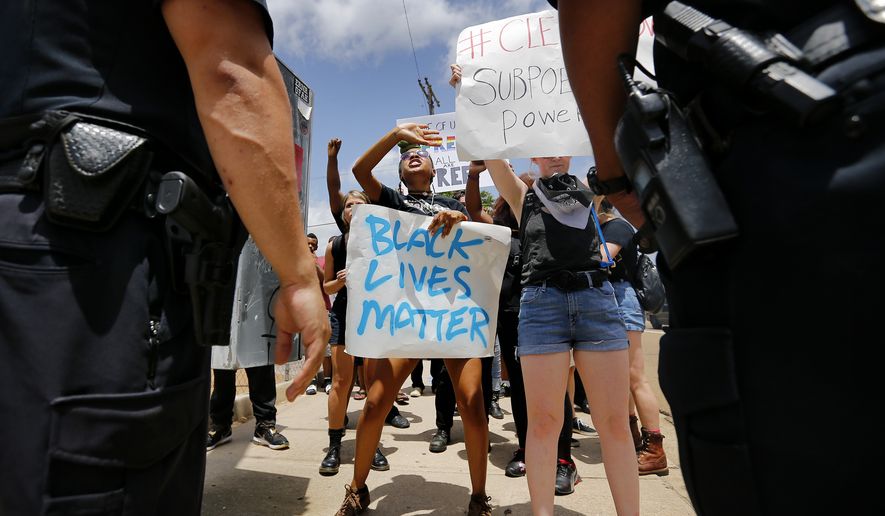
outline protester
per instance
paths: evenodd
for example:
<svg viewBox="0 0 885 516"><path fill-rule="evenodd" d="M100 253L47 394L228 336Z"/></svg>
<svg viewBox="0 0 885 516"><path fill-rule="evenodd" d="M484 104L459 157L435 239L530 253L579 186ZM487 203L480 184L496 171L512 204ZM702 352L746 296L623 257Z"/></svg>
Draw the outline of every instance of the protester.
<svg viewBox="0 0 885 516"><path fill-rule="evenodd" d="M531 188L518 178L503 160L486 160L486 165L498 190L520 222L521 239L522 285L519 318L519 356L526 385L545 385L545 389L526 389L528 428L526 447L526 468L533 513L537 515L553 515L555 437L563 423L561 406L565 393L571 355L587 386L603 452L604 466L618 514L636 514L639 510L639 492L636 459L627 424L629 387L627 342L625 326L619 315L613 289L600 263L599 240L592 217L592 195L578 179L568 173L570 157L543 157L531 159L539 167L540 175Z"/></svg>
<svg viewBox="0 0 885 516"><path fill-rule="evenodd" d="M273 363L262 366L248 367L244 368L247 374L249 394L255 420L255 428L253 433L252 442L258 445L265 446L273 450L289 449L289 442L283 435L276 431L276 383ZM213 369L214 382L210 403L211 428L206 441L206 451L210 451L233 440L231 427L236 391L236 369Z"/></svg>
<svg viewBox="0 0 885 516"><path fill-rule="evenodd" d="M332 387L328 401L329 448L320 466L320 475L336 475L339 469L341 441L345 433L346 411L353 385L354 373L353 357L345 352L345 329L347 302L347 292L345 284L347 274L346 261L346 249L353 206L368 204L368 199L364 193L357 191L352 191L344 196L342 219L346 232L332 240L327 246L325 254L325 271L327 279L324 284L324 289L327 294L335 294L335 301L329 314L331 329L330 345L333 349L333 372ZM380 449L376 449L371 468L383 472L389 469L389 464Z"/></svg>
<svg viewBox="0 0 885 516"><path fill-rule="evenodd" d="M521 292L521 251L518 222L503 196L497 199L491 216L483 212L479 191L479 176L486 168L483 162L475 161L470 163L466 195L468 213L477 221L505 226L511 229L511 243L499 300L497 336L501 344L502 356L511 377L511 405L519 447L505 468L505 475L509 477L521 477L526 475L525 454L527 427L527 417L523 374L517 353L518 345L518 326L519 300ZM567 395L564 401L563 421L557 444L557 457L555 495L567 495L573 493L579 477L571 453L573 443L570 405ZM518 176L527 186L531 186L533 180L528 173ZM453 70L461 70L454 64Z"/></svg>
<svg viewBox="0 0 885 516"><path fill-rule="evenodd" d="M327 345L326 352L322 365L323 383L323 389L328 395L331 388L331 376L332 370L331 347ZM312 255L314 255L317 263L317 270L320 283L322 285L324 281L324 275L322 265L322 261L315 255L318 248L318 237L313 233L307 233L307 239L308 245ZM307 395L315 395L318 391L318 378L316 375L306 391ZM331 303L328 295L323 291L323 297L327 311L331 309Z"/></svg>
<svg viewBox="0 0 885 516"><path fill-rule="evenodd" d="M0 47L3 51L0 91L0 175L3 185L0 197L0 306L4 306L0 335L0 414L0 513L14 515L92 513L198 515L201 511L208 413L210 348L196 345L191 297L172 286L172 278L183 277L184 254L167 247L166 216L151 211L147 194L148 171L184 171L212 197L227 194L252 237L280 279L276 317L278 358L290 355L292 333L300 333L309 356L293 382L296 393L301 395L322 362L320 348L328 338L328 323L305 239L296 184L291 104L271 47L272 25L264 1L69 2L24 0L4 3L0 17ZM77 156L129 176L100 194L79 196L62 187L63 197L51 197L49 174L61 184L76 180L75 168L63 166L62 135L90 151ZM121 208L119 216L91 227L85 220L53 218L67 208L86 207L91 218L101 198ZM227 294L205 308L229 308L234 300ZM137 146L119 154L123 140Z"/></svg>
<svg viewBox="0 0 885 516"><path fill-rule="evenodd" d="M331 138L327 146L327 161L326 180L330 211L336 224L343 235L349 232L349 222L344 221L343 216L345 205L345 196L340 190L340 173L338 165L338 154L343 142L338 138ZM357 372L351 378L358 378L360 385L358 392L352 395L355 400L365 399L366 370L363 357L354 357L353 365ZM384 422L396 428L404 429L410 427L410 422L401 414L396 406L392 405ZM339 258L339 266L344 269L346 253L341 250L342 254ZM346 290L342 290L343 298L339 305L346 309ZM339 237L333 237L328 240L330 246L334 239ZM344 335L341 331L338 337L343 340ZM351 392L352 384L347 392ZM402 401L398 396L397 401ZM344 321L342 317L339 322Z"/></svg>
<svg viewBox="0 0 885 516"><path fill-rule="evenodd" d="M419 146L440 146L438 131L430 130L427 126L412 123L399 126L390 131L359 158L353 168L354 175L372 202L393 209L434 216L428 231L432 233L441 228L445 239L454 225L469 218L463 206L455 200L436 195L432 189L434 170L428 153ZM370 503L370 495L365 482L369 472L369 459L379 440L382 424L381 410L394 400L397 391L415 367L416 359L380 359L375 361L374 372L368 391L368 397L358 425L356 453L353 479L346 489L346 496L338 515L342 516L359 513ZM488 439L488 426L483 403L481 383L481 363L479 359L445 359L445 365L454 385L460 414L463 421L472 488L468 512L470 516L491 515L491 509L485 491ZM401 181L408 190L408 194L403 194L380 183L372 173L373 169L398 142L402 142L399 168Z"/></svg>
<svg viewBox="0 0 885 516"><path fill-rule="evenodd" d="M621 316L626 325L629 344L631 407L629 419L635 447L638 453L639 475L653 474L668 475L667 458L662 446L663 436L660 431L660 409L657 399L645 375L642 345L642 333L645 328L645 316L629 278L628 270L636 265L638 258L638 250L634 240L635 230L628 222L614 214L613 206L601 195L594 200L608 253L615 262L611 270L610 280L614 288ZM637 419L633 409L634 404L643 426L640 430L635 428Z"/></svg>

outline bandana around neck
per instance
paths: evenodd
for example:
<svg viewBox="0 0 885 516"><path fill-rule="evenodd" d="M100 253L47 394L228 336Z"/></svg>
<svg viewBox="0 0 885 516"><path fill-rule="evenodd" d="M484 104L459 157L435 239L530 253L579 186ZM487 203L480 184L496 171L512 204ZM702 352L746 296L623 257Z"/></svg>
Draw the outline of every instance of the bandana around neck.
<svg viewBox="0 0 885 516"><path fill-rule="evenodd" d="M546 210L560 223L578 229L585 229L590 219L592 208L592 193L576 178L568 174L556 174L549 178L540 178L535 181L532 188Z"/></svg>

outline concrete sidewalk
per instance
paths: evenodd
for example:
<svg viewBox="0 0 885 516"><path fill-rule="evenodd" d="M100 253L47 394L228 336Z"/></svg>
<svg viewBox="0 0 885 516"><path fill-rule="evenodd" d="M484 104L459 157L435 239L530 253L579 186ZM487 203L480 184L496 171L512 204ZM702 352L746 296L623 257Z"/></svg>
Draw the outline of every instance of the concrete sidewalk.
<svg viewBox="0 0 885 516"><path fill-rule="evenodd" d="M299 397L295 403L278 403L277 427L291 442L290 450L274 451L250 443L254 421L234 425L232 442L208 453L203 512L207 515L247 515L334 514L344 497L344 485L351 480L355 433L354 427L364 402L351 400L348 410L350 425L342 447L342 466L337 476L323 477L317 473L328 443L326 418L328 397L321 392L317 395ZM429 440L435 429L434 397L427 388L422 398L410 398L410 404L400 407L402 414L411 421L411 428L400 430L385 425L381 445L392 467L388 472L372 472L367 482L372 496L371 513L386 515L465 515L470 491L470 484L460 419L456 416L452 444L445 453L435 454L428 451ZM490 440L492 444L487 481L487 492L491 497L495 515L530 515L531 511L526 478L507 478L503 470L516 448L515 430L510 413L510 399L503 397L504 420L490 420ZM556 497L557 515L614 515L615 511L604 472L597 435L575 435L581 446L572 450L582 481L571 496ZM675 433L670 418L663 414L662 425L670 469L669 477L646 476L640 479L642 513L652 515L694 515L679 470ZM643 347L649 361L646 370L656 385L657 332L653 330L644 334ZM592 425L592 417L579 412L580 417Z"/></svg>

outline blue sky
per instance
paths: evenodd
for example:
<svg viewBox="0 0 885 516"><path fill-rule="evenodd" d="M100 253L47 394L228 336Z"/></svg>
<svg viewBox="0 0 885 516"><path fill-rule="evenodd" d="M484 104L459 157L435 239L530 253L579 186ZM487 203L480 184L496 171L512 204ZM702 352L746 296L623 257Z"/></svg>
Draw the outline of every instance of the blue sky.
<svg viewBox="0 0 885 516"><path fill-rule="evenodd" d="M350 170L354 161L370 146L395 125L395 120L427 114L427 104L417 85L417 75L402 0L325 0L318 2L295 0L269 0L269 5L275 28L275 52L315 93L312 126L308 230L317 234L321 243L337 232L328 209L325 179L327 141L338 136L343 142L339 158L343 190L358 188ZM550 8L545 0L509 0L487 1L435 0L428 2L405 0L421 77L428 77L441 104L437 113L454 111L455 90L447 84L449 74L448 63L453 62L455 40L463 28L485 22ZM515 160L521 171L528 168L528 160ZM395 184L396 176L380 178L387 184Z"/></svg>
<svg viewBox="0 0 885 516"><path fill-rule="evenodd" d="M343 142L339 158L343 191L357 187L350 170L353 163L367 148L395 125L396 119L427 114L427 105L416 82L418 78L403 7L403 0L324 0L320 2L297 0L269 0L269 5L275 28L274 52L316 93L312 121L308 230L317 234L321 244L337 232L328 209L325 184L326 146L329 138L340 137ZM448 63L454 62L454 43L461 29L501 18L550 9L546 0L498 0L494 1L436 0L422 2L405 0L421 78L428 77L441 104L436 113L453 112L455 92L447 83L449 75ZM571 171L580 176L593 161L588 157L575 157ZM518 172L528 171L530 164L527 160L513 160ZM379 177L385 184L394 185L397 180L394 172L388 177Z"/></svg>

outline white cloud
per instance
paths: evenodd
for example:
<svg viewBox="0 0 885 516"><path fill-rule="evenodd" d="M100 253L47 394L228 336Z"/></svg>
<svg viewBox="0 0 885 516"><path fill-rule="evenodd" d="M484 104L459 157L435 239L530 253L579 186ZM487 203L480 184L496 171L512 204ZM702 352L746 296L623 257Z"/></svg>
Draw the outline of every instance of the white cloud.
<svg viewBox="0 0 885 516"><path fill-rule="evenodd" d="M283 47L299 58L308 55L316 58L340 61L344 64L355 61L377 61L391 53L402 53L405 59L411 61L411 49L402 0L324 0L320 3L295 0L272 0L268 3L274 23L276 47ZM549 4L542 0L465 1L439 0L424 2L405 0L413 40L416 50L438 43L449 45L463 28L493 20L549 8Z"/></svg>

